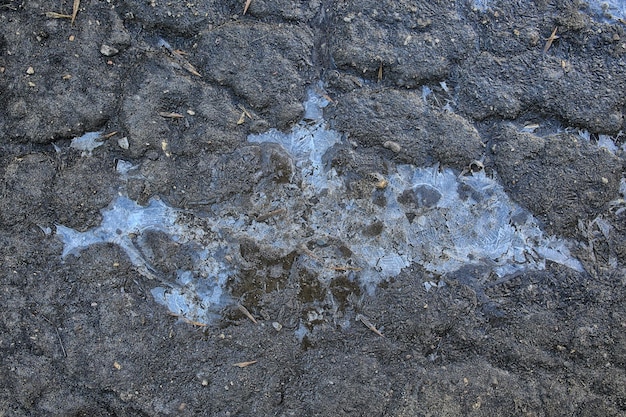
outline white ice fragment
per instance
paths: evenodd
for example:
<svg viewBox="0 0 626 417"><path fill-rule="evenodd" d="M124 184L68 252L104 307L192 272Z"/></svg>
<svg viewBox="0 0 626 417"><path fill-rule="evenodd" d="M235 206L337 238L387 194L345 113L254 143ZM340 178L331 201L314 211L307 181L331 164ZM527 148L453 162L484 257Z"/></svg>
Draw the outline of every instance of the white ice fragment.
<svg viewBox="0 0 626 417"><path fill-rule="evenodd" d="M333 146L341 142L340 133L326 128L326 124L321 118L321 108L327 101L321 101L319 97L310 93L309 100L304 104L310 113L311 120L319 120L312 124L302 122L294 126L290 133L283 133L274 129L262 134L248 136L248 141L254 143L272 142L283 146L296 162L296 167L300 169L304 182L312 188L304 192L310 196L324 189L332 189L338 187L340 182L332 172L327 173L322 160L325 153Z"/></svg>
<svg viewBox="0 0 626 417"><path fill-rule="evenodd" d="M168 285L153 289L153 294L158 302L166 306L174 313L199 322L205 322L212 317L228 298L224 292L224 287L228 278L233 272L233 268L224 261L226 243L207 235L205 230L185 224L180 224L179 211L169 207L159 200L152 199L147 206L142 206L126 197L120 196L107 209L102 211L102 224L98 227L82 233L61 225L57 225L57 232L64 245L62 257L72 254L76 255L89 246L100 243L111 243L119 245L126 253L132 263L142 275ZM146 243L145 232L163 232L173 241L180 245L192 242L190 248L197 248L192 256L193 270L178 270L173 282L161 272L152 267L156 260L153 248ZM207 228L219 227L208 223Z"/></svg>
<svg viewBox="0 0 626 417"><path fill-rule="evenodd" d="M179 288L170 288L156 287L150 291L155 299L158 303L167 307L169 311L177 315L189 318L193 317L197 321L202 317L202 313L193 296L187 293L183 293Z"/></svg>
<svg viewBox="0 0 626 417"><path fill-rule="evenodd" d="M378 263L377 263L380 268L383 275L391 277L396 276L400 273L403 268L407 267L411 263L408 263L397 254L392 253L390 254L386 254L379 258Z"/></svg>
<svg viewBox="0 0 626 417"><path fill-rule="evenodd" d="M294 334L300 343L302 343L304 339L309 333L309 332L305 325L301 322L300 323L298 327L294 332Z"/></svg>
<svg viewBox="0 0 626 417"><path fill-rule="evenodd" d="M161 47L171 51L173 49L169 42L162 38L159 38L157 44L158 47Z"/></svg>
<svg viewBox="0 0 626 417"><path fill-rule="evenodd" d="M610 232L612 228L611 224L607 221L600 217L598 217L592 222L596 224L598 228L606 239L608 240L609 238Z"/></svg>
<svg viewBox="0 0 626 417"><path fill-rule="evenodd" d="M123 177L127 175L131 170L137 168L137 166L136 166L131 163L127 161L122 160L118 160L117 163L116 167L116 171Z"/></svg>
<svg viewBox="0 0 626 417"><path fill-rule="evenodd" d="M129 148L129 142L127 137L126 136L119 138L117 141L119 147L125 150L128 150Z"/></svg>
<svg viewBox="0 0 626 417"><path fill-rule="evenodd" d="M590 142L591 136L589 131L584 129L580 129L582 130L578 130L578 134L581 138L587 142Z"/></svg>
<svg viewBox="0 0 626 417"><path fill-rule="evenodd" d="M530 124L526 124L522 127L521 132L528 133L534 133L540 126L539 124L533 123L528 123Z"/></svg>
<svg viewBox="0 0 626 417"><path fill-rule="evenodd" d="M92 245L100 243L111 243L119 245L127 254L132 263L146 276L153 277L152 269L132 241L132 235L138 235L147 230L161 231L173 235L181 233L181 228L175 223L177 216L175 211L159 200L151 200L146 208L125 197L119 196L107 210L103 210L102 214L103 218L102 223L99 227L85 232L79 232L62 225L56 225L57 233L61 238L64 244L62 257L72 254L78 256L81 251Z"/></svg>
<svg viewBox="0 0 626 417"><path fill-rule="evenodd" d="M585 272L581 262L571 256L569 251L563 242L551 239L544 242L544 245L536 247L537 253L547 260L564 265L578 272Z"/></svg>
<svg viewBox="0 0 626 417"><path fill-rule="evenodd" d="M450 113L454 113L454 109L452 108L451 103L450 101L447 101L445 105L442 109L445 112Z"/></svg>
<svg viewBox="0 0 626 417"><path fill-rule="evenodd" d="M157 287L151 290L152 295L158 303L165 306L173 313L195 322L206 323L216 316L218 310L226 304L229 300L222 291L226 281L225 277L218 278L217 281L203 279L194 275L191 271L180 271L178 278L174 284L169 287Z"/></svg>
<svg viewBox="0 0 626 417"><path fill-rule="evenodd" d="M598 147L603 148L614 154L618 151L618 148L613 140L610 136L606 135L599 135L598 138L598 144L597 142Z"/></svg>
<svg viewBox="0 0 626 417"><path fill-rule="evenodd" d="M488 10L491 6L494 1L495 0L473 0L472 3L472 7L474 11L479 11L484 12Z"/></svg>
<svg viewBox="0 0 626 417"><path fill-rule="evenodd" d="M92 156L92 151L96 148L104 144L104 142L97 140L101 139L102 132L88 132L81 136L73 139L70 144L71 148L77 149L82 151L81 156Z"/></svg>
<svg viewBox="0 0 626 417"><path fill-rule="evenodd" d="M422 88L422 98L425 103L427 102L427 100L428 96L432 93L432 89L425 85L423 85Z"/></svg>
<svg viewBox="0 0 626 417"><path fill-rule="evenodd" d="M323 118L323 109L330 103L327 97L328 97L323 91L323 83L319 82L316 88L309 89L307 93L307 99L304 104L305 113L304 114L304 120L313 121L321 121ZM322 94L318 93L322 91Z"/></svg>

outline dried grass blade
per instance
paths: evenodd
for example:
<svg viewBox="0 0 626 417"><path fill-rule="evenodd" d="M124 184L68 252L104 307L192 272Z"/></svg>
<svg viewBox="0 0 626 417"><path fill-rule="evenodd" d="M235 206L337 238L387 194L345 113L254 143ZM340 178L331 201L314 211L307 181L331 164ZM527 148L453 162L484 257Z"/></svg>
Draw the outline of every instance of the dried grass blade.
<svg viewBox="0 0 626 417"><path fill-rule="evenodd" d="M73 6L73 10L71 18L71 24L73 25L75 21L79 8L80 4L80 0L74 0Z"/></svg>
<svg viewBox="0 0 626 417"><path fill-rule="evenodd" d="M245 15L252 1L253 0L246 0L245 7L244 5L243 15Z"/></svg>
<svg viewBox="0 0 626 417"><path fill-rule="evenodd" d="M546 54L554 41L555 40L559 38L559 36L556 36L557 30L556 26L548 39L547 37L546 41L547 41L544 47L543 53Z"/></svg>
<svg viewBox="0 0 626 417"><path fill-rule="evenodd" d="M45 12L45 16L48 18L59 19L63 19L65 18L70 19L73 17L70 15L68 15L55 12Z"/></svg>
<svg viewBox="0 0 626 417"><path fill-rule="evenodd" d="M238 304L237 307L244 315L254 323L256 324L258 323L257 321L247 309L247 308L240 304Z"/></svg>
<svg viewBox="0 0 626 417"><path fill-rule="evenodd" d="M360 320L368 329L376 334L381 337L384 337L384 335L370 322L368 318L361 314L357 314L356 319L356 320Z"/></svg>
<svg viewBox="0 0 626 417"><path fill-rule="evenodd" d="M257 360L252 360L254 361L249 361L241 362L233 364L233 366L236 366L240 368L244 368L253 364L257 363Z"/></svg>
<svg viewBox="0 0 626 417"><path fill-rule="evenodd" d="M184 118L184 115L180 114L181 113L169 112L161 112L157 113L162 117L167 118L172 118L177 119Z"/></svg>

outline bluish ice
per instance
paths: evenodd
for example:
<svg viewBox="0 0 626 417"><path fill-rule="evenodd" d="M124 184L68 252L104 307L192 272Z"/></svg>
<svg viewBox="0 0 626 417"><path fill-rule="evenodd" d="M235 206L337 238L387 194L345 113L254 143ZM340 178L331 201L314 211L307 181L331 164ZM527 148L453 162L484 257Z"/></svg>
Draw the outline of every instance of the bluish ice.
<svg viewBox="0 0 626 417"><path fill-rule="evenodd" d="M121 194L104 212L101 226L84 232L79 232L61 225L57 226L57 232L64 244L62 256L77 255L89 246L99 243L120 245L140 274L154 280L153 297L173 313L194 321L207 322L229 301L227 283L245 262L240 256L239 243L244 239L254 241L260 249L269 248L278 256L296 252L305 266L315 273L322 283L327 284L339 274L348 274L372 294L380 283L414 264L419 265L434 277L443 277L469 264L485 265L500 277L527 269L543 269L548 260L582 272L581 263L570 255L567 242L544 234L535 218L509 198L500 184L482 171L463 175L443 167L395 166L384 178L386 186L371 184L371 193L351 198L342 177L323 163L329 149L343 141L341 134L328 128L322 116L322 108L329 103L323 96L312 91L305 105L305 119L286 134L275 130L249 137L249 143L271 142L282 146L290 156L302 182L257 186L249 197L251 208L244 211L229 200L211 206L208 217L172 208L155 198L142 207ZM177 244L184 245L194 252L192 267L170 276L154 268L153 254L141 239L149 231L162 233ZM281 209L281 214L258 222L251 213L265 213ZM132 164L122 163L120 172L123 177L133 170ZM386 204L374 204L374 193L383 194ZM350 256L337 249L338 245L349 248ZM377 226L375 233L363 233L373 225ZM311 249L310 242L321 242Z"/></svg>

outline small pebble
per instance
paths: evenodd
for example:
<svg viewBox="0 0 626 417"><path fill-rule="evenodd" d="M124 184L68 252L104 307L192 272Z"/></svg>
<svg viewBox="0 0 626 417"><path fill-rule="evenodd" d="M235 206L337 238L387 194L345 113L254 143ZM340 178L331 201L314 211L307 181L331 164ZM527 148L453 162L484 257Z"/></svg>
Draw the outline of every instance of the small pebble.
<svg viewBox="0 0 626 417"><path fill-rule="evenodd" d="M396 142L392 141L386 141L383 145L383 147L392 151L395 153L399 153L400 152L402 148L400 144Z"/></svg>
<svg viewBox="0 0 626 417"><path fill-rule="evenodd" d="M33 67L31 66L32 67L28 67L28 69L26 71L27 74L30 75L34 74L35 72Z"/></svg>
<svg viewBox="0 0 626 417"><path fill-rule="evenodd" d="M104 44L102 44L100 49L100 53L103 55L108 57L113 56L119 53L119 51L117 48Z"/></svg>
<svg viewBox="0 0 626 417"><path fill-rule="evenodd" d="M280 331L281 330L283 326L281 324L277 322L273 322L272 325L276 331Z"/></svg>

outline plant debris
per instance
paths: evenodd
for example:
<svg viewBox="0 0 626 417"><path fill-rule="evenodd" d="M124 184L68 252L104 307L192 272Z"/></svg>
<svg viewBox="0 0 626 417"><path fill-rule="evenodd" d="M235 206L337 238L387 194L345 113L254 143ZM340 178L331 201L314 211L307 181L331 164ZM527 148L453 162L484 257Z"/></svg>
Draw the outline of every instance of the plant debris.
<svg viewBox="0 0 626 417"><path fill-rule="evenodd" d="M247 318L251 320L254 324L258 324L258 322L257 321L247 309L247 308L240 304L237 305L238 310L242 312Z"/></svg>
<svg viewBox="0 0 626 417"><path fill-rule="evenodd" d="M240 368L244 368L254 364L257 363L257 360L252 360L254 361L247 361L235 363L232 365Z"/></svg>
<svg viewBox="0 0 626 417"><path fill-rule="evenodd" d="M77 14L79 10L80 2L80 0L74 0L73 5L73 10L72 14L71 23L73 25L75 21Z"/></svg>
<svg viewBox="0 0 626 417"><path fill-rule="evenodd" d="M370 321L367 317L361 314L357 314L355 318L355 319L360 321L370 330L376 334L381 337L385 337L384 336Z"/></svg>

